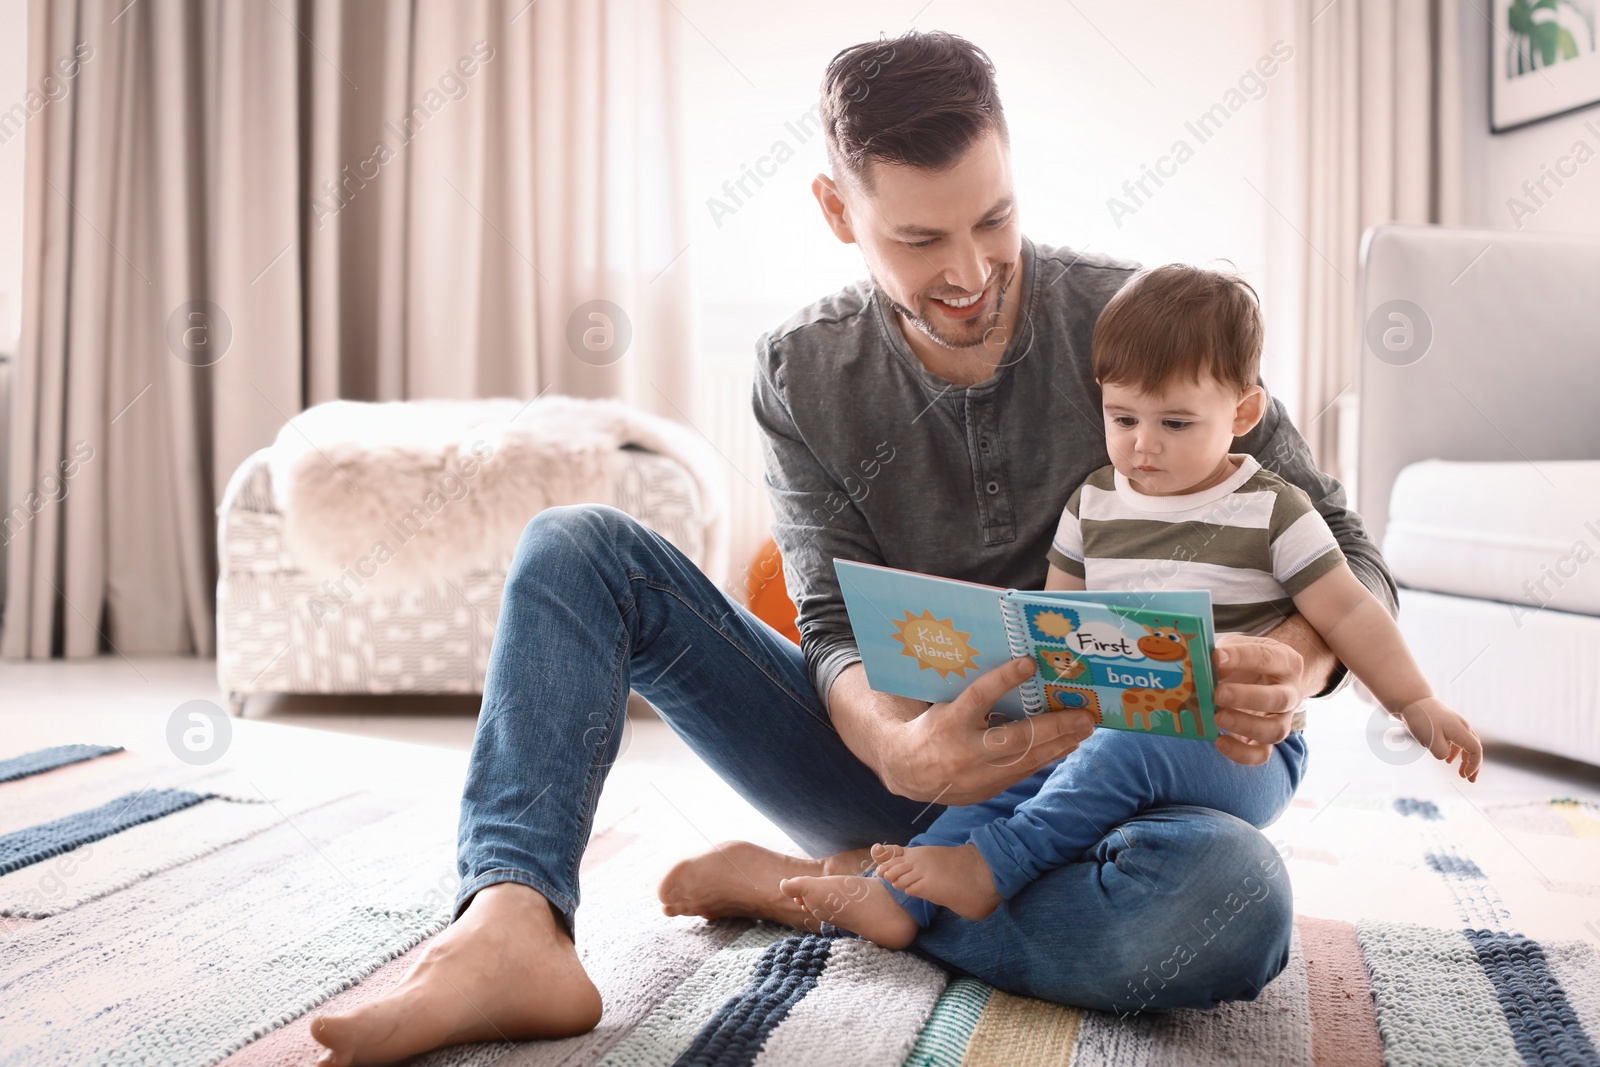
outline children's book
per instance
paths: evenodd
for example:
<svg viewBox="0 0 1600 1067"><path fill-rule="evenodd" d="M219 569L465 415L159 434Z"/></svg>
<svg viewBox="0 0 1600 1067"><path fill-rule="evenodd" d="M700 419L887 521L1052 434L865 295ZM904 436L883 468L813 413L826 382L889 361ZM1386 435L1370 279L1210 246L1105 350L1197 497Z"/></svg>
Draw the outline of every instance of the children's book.
<svg viewBox="0 0 1600 1067"><path fill-rule="evenodd" d="M1001 588L836 558L834 564L869 683L875 690L932 702L951 701L978 675L1018 657L1033 657L1037 670L993 705L993 712L1014 720L1048 710L1086 708L1100 727L1215 741L1212 658L1215 642L1210 594L1208 590L1116 591L1024 591Z"/></svg>

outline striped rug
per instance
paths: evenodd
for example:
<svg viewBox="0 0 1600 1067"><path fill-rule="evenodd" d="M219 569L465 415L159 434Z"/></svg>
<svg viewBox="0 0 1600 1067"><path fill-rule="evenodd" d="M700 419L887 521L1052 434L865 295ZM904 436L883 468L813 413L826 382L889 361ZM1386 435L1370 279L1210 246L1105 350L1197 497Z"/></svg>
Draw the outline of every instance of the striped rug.
<svg viewBox="0 0 1600 1067"><path fill-rule="evenodd" d="M764 924L664 918L654 900L655 881L672 860L706 845L671 809L645 803L597 828L584 864L580 953L606 999L601 1027L570 1041L463 1045L417 1058L426 1067L875 1064L1118 1067L1159 1065L1600 1064L1600 809L1570 799L1485 807L1461 800L1299 801L1270 832L1288 861L1299 911L1288 968L1253 1001L1201 1011L1123 1017L1020 998L853 938L822 938ZM317 1051L307 1029L312 1009L341 1009L384 994L406 973L419 946L445 926L456 883L452 860L457 796L420 786L404 797L334 789L269 795L231 772L207 772L104 747L68 746L0 761L0 1065L131 1063L266 1065L311 1063Z"/></svg>

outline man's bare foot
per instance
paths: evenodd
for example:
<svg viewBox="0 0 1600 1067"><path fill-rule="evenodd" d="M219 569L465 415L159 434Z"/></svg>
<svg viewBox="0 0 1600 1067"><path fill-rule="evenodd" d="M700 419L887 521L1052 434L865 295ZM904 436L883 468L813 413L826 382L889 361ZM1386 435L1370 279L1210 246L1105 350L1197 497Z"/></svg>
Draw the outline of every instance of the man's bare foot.
<svg viewBox="0 0 1600 1067"><path fill-rule="evenodd" d="M911 943L918 931L917 923L901 906L877 877L833 875L786 878L781 885L782 891L789 894L817 920L826 921L862 936L886 948L903 949Z"/></svg>
<svg viewBox="0 0 1600 1067"><path fill-rule="evenodd" d="M866 849L817 860L783 854L747 842L733 841L718 845L711 851L676 864L664 877L657 891L666 915L695 915L710 919L733 917L764 919L815 932L821 927L792 897L781 892L778 886L784 878L864 870L872 864Z"/></svg>
<svg viewBox="0 0 1600 1067"><path fill-rule="evenodd" d="M983 919L995 911L1002 899L995 887L991 869L976 846L970 842L959 846L925 846L874 845L871 853L878 866L878 875L904 892L942 906L969 920Z"/></svg>
<svg viewBox="0 0 1600 1067"><path fill-rule="evenodd" d="M389 995L343 1013L313 1017L310 1034L327 1049L316 1062L325 1067L389 1063L441 1046L489 1040L569 1037L594 1029L603 1014L600 994L583 969L574 946L547 900L531 888L515 883L495 883L477 892L462 915L426 945L415 967Z"/></svg>

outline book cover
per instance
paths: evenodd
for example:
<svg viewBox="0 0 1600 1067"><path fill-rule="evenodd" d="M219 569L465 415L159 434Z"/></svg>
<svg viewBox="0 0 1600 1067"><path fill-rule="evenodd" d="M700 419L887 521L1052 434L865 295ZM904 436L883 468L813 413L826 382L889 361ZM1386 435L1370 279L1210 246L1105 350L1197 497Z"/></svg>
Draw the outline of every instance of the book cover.
<svg viewBox="0 0 1600 1067"><path fill-rule="evenodd" d="M1215 643L1209 591L1017 591L836 558L835 567L869 683L876 690L933 702L954 700L976 676L1020 655L1036 659L1037 671L994 704L993 712L1014 720L1046 709L1087 708L1099 726L1202 740L1216 739L1211 659Z"/></svg>

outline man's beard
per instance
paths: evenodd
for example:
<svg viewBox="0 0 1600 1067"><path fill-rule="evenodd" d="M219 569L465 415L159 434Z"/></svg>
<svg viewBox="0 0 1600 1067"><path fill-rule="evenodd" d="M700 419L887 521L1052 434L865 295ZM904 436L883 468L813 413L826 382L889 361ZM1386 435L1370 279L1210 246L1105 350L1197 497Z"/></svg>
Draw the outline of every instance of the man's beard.
<svg viewBox="0 0 1600 1067"><path fill-rule="evenodd" d="M982 346L990 330L1000 327L1004 310L1004 302L1015 277L1015 270L1008 263L1003 281L997 286L993 310L969 321L955 322L943 325L921 315L894 300L874 276L872 280L891 307L935 342L945 348L955 350L972 348Z"/></svg>

